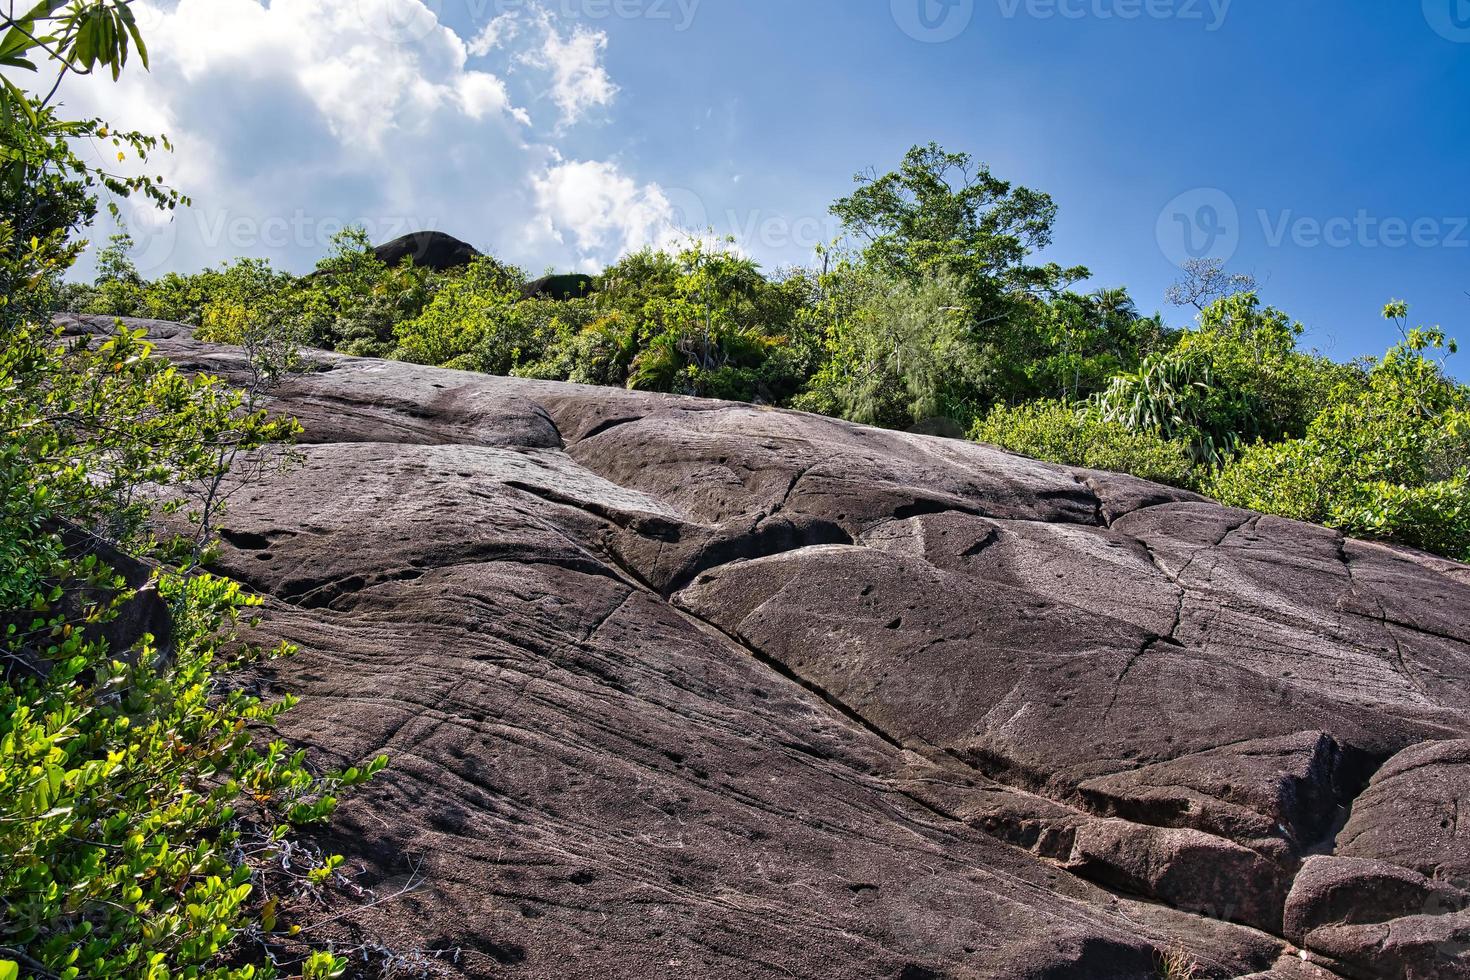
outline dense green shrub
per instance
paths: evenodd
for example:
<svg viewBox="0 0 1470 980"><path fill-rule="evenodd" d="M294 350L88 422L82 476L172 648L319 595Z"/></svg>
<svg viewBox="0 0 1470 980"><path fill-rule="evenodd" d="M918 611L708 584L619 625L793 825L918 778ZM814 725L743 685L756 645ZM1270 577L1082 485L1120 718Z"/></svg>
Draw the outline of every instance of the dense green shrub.
<svg viewBox="0 0 1470 980"><path fill-rule="evenodd" d="M806 377L805 347L794 344L790 329L805 296L805 283L798 275L766 279L754 264L717 243L693 242L675 254L646 250L628 255L597 278L595 290L585 297L566 300L531 299L510 303L498 300L492 329L484 330L481 361L490 369L532 377L746 400L781 402L789 399Z"/></svg>
<svg viewBox="0 0 1470 980"><path fill-rule="evenodd" d="M0 951L41 975L84 978L188 976L226 978L268 977L274 971L227 964L226 951L258 960L262 952L231 949L250 923L275 933L277 922L263 923L266 877L235 854L246 846L262 864L287 841L288 828L329 818L338 792L371 777L387 760L375 760L367 767L318 777L281 744L256 749L251 731L293 705L291 698L269 705L236 691L219 691L215 672L226 627L251 603L234 583L203 575L161 578L157 586L175 614L166 652L150 637L124 651L87 638L85 620L102 621L131 594L113 578L114 595L93 605L79 622L55 611L56 603L82 581L105 584L108 572L92 559L59 558L49 568L52 590L35 592L29 623L10 623L6 654L40 654L29 677L13 667L0 693L0 896L7 906ZM325 883L340 862L329 858L303 872L312 884Z"/></svg>
<svg viewBox="0 0 1470 980"><path fill-rule="evenodd" d="M825 334L822 364L794 405L799 408L884 426L907 427L934 416L972 418L976 410L970 399L986 368L983 352L968 342L969 325L964 313L966 285L945 275L927 282L914 283L846 263L824 278L824 312L830 319Z"/></svg>
<svg viewBox="0 0 1470 980"><path fill-rule="evenodd" d="M641 255L633 264L643 264L653 274L641 284L631 269L614 267L605 277L611 290L594 300L602 310L622 312L624 323L633 323L636 349L628 369L627 386L639 389L772 402L791 392L800 379L781 375L789 362L781 358L771 359L787 341L783 330L789 311L780 309L784 298L749 260L730 251L724 244L694 241L669 260Z"/></svg>
<svg viewBox="0 0 1470 980"><path fill-rule="evenodd" d="M1068 291L1049 302L1032 301L1028 322L1036 346L1024 363L1025 386L1037 394L1072 401L1082 400L1104 389L1112 377L1135 368L1143 357L1168 349L1176 338L1159 316L1141 317L1125 289L1101 289L1085 296Z"/></svg>
<svg viewBox="0 0 1470 980"><path fill-rule="evenodd" d="M143 316L146 312L144 297L146 284L129 256L135 244L130 236L124 233L111 236L108 245L98 251L96 274L90 295L79 296L78 312L133 317Z"/></svg>
<svg viewBox="0 0 1470 980"><path fill-rule="evenodd" d="M318 264L315 272L297 285L288 303L313 345L361 356L384 356L393 350L395 325L418 317L433 297L437 276L406 259L400 266L390 267L377 258L364 229L353 226L333 237L331 253Z"/></svg>
<svg viewBox="0 0 1470 980"><path fill-rule="evenodd" d="M511 371L514 375L587 384L622 387L626 384L633 360L638 355L638 333L636 320L619 310L604 312L589 300L534 300L518 304L516 315L527 335L539 341L536 356Z"/></svg>
<svg viewBox="0 0 1470 980"><path fill-rule="evenodd" d="M445 283L416 318L398 323L393 330L396 346L393 357L410 362L507 375L525 359L533 359L541 353L541 341L516 314L520 290L525 281L523 273L483 256L474 260L468 267Z"/></svg>
<svg viewBox="0 0 1470 980"><path fill-rule="evenodd" d="M188 279L164 279L145 291L144 303L150 314L163 319L172 319L161 314L171 307L178 307L188 318L179 321L198 325L201 339L240 344L250 320L264 318L300 322L293 277L272 268L267 260L243 258ZM307 327L303 323L299 332L304 339Z"/></svg>
<svg viewBox="0 0 1470 980"><path fill-rule="evenodd" d="M1220 299L1201 311L1199 328L1181 333L1172 349L1146 354L1135 369L1119 371L1095 397L1102 416L1136 430L1186 442L1197 462L1219 467L1232 459L1241 446L1262 437L1270 442L1301 435L1312 418L1339 387L1361 377L1355 368L1300 351L1296 344L1304 328L1273 307L1261 308L1256 295L1245 292Z"/></svg>
<svg viewBox="0 0 1470 980"><path fill-rule="evenodd" d="M97 210L91 191L100 184L116 195L142 194L167 207L182 199L145 177L125 178L88 165L71 151L71 140L91 139L143 157L162 140L58 118L50 96L33 99L11 79L43 63L64 73L109 69L115 78L132 52L147 59L132 11L124 0L76 0L0 16L0 234L0 620L0 978L159 980L170 977L252 980L276 975L272 962L308 980L339 975L346 960L303 942L296 916L339 873L340 857L281 862L285 849L307 859L291 828L329 818L338 792L363 782L384 767L381 758L339 773L315 773L301 753L258 741L257 729L291 706L291 699L269 705L230 687L225 669L253 655L232 643L232 625L255 603L233 583L198 572L222 498L221 482L240 460L262 459L297 432L295 424L258 411L257 390L238 391L211 377L188 377L153 357L140 332L121 330L105 338L63 338L48 323L64 291L58 282L81 248L73 236ZM99 287L68 294L121 313L147 312L146 289L119 240L101 256ZM266 385L276 368L261 361L254 378ZM178 530L158 538L161 516Z"/></svg>
<svg viewBox="0 0 1470 980"><path fill-rule="evenodd" d="M969 436L974 440L995 445L1031 457L1065 465L1128 473L1146 479L1187 488L1196 485L1199 473L1185 444L1146 432L1135 431L1118 422L1104 420L1091 406L1070 405L1059 401L1036 401L1012 407L997 407L975 425Z"/></svg>
<svg viewBox="0 0 1470 980"><path fill-rule="evenodd" d="M617 310L602 316L591 299L554 300L536 299L522 302L515 307L514 316L522 326L522 338L517 349L525 359L509 372L518 376L609 386L623 386L637 351L637 330L630 319Z"/></svg>
<svg viewBox="0 0 1470 980"><path fill-rule="evenodd" d="M1336 527L1353 534L1390 539L1470 561L1470 390L1445 376L1442 359L1455 351L1454 344L1438 329L1405 329L1406 305L1394 302L1384 312L1400 325L1404 339L1371 367L1363 383L1342 385L1327 406L1312 420L1302 438L1275 444L1257 442L1221 471L1210 485L1210 492L1226 503Z"/></svg>
<svg viewBox="0 0 1470 980"><path fill-rule="evenodd" d="M334 237L331 251L313 274L300 278L273 268L267 259L243 258L192 274L169 273L150 283L139 277L127 253L132 241L125 235L117 236L99 253L97 279L90 285L69 284L61 291L61 303L72 312L123 317L147 317L198 326L200 339L236 343L245 323L265 320L289 326L292 333L312 345L360 355L385 355L393 350L395 331L421 314L444 284L454 282L462 273L438 274L407 263L391 268L377 259L363 230L352 226Z"/></svg>
<svg viewBox="0 0 1470 980"><path fill-rule="evenodd" d="M951 418L985 440L1052 461L1122 471L1182 486L1207 486L1230 502L1459 555L1465 550L1453 443L1421 431L1423 403L1379 391L1414 352L1398 352L1377 366L1336 363L1299 347L1303 326L1258 299L1253 281L1208 261L1191 264L1173 297L1200 310L1193 328L1174 331L1157 315L1143 316L1122 288L1080 294L1067 288L1087 270L1034 263L1034 252L1048 243L1056 208L1045 195L1002 181L969 158L932 145L913 149L892 174L860 176L858 189L832 206L849 236L823 251L823 269L767 274L724 244L694 240L678 251L647 249L625 256L601 274L588 294L563 301L522 297L523 273L488 258L449 274L383 266L359 229L342 235L314 275L298 280L247 261L197 274L140 282L116 247L106 253L97 285L72 294L94 311L162 316L201 324L203 337L234 342L261 332L344 350L468 370L777 404L899 429ZM1453 415L1436 409L1440 430Z"/></svg>
<svg viewBox="0 0 1470 980"><path fill-rule="evenodd" d="M1297 347L1304 327L1273 307L1262 308L1255 293L1240 293L1217 301L1201 311L1199 327L1180 336L1178 349L1185 354L1209 359L1216 385L1250 405L1252 415L1248 439L1257 434L1268 441L1299 436L1341 385L1362 381L1360 371L1352 365L1337 364L1321 356L1302 351Z"/></svg>
<svg viewBox="0 0 1470 980"><path fill-rule="evenodd" d="M48 328L21 323L0 345L0 495L8 532L0 552L0 623L5 667L0 679L0 900L8 910L0 929L0 954L43 976L264 978L270 971L228 964L225 952L261 959L235 946L250 923L269 944L291 941L282 911L265 912L274 882L261 870L295 826L329 818L338 792L377 773L384 761L339 773L313 774L302 755L256 744L254 729L290 707L292 699L269 705L224 686L219 670L234 663L221 655L237 617L255 603L234 583L186 571L208 542L196 533L160 539L154 533L159 498L143 488L174 488L163 509L204 528L218 512L217 482L243 453L264 452L294 434L295 424L252 409L248 395L208 377L188 377L152 356L139 331L63 342ZM109 636L108 623L131 603L165 604L173 627L168 636ZM106 562L131 562L117 548L157 560L153 581L129 585ZM284 892L319 886L334 874L338 861L327 856ZM340 965L336 958L317 958L318 970Z"/></svg>
<svg viewBox="0 0 1470 980"><path fill-rule="evenodd" d="M272 269L268 260L242 258L228 264L190 274L170 272L151 282L138 275L128 253L132 246L131 238L125 234L114 236L98 256L98 272L92 284L68 283L58 303L69 312L118 317L140 317L175 322L198 327L209 326L222 332L209 338L225 342L231 334L232 308L265 306L288 310L297 280L288 274Z"/></svg>
<svg viewBox="0 0 1470 980"><path fill-rule="evenodd" d="M1215 466L1232 457L1241 441L1255 435L1258 422L1257 402L1249 393L1222 385L1216 375L1212 356L1182 345L1166 353L1147 356L1136 370L1115 376L1093 400L1100 417L1136 433L1153 435L1166 440L1177 441L1188 447L1192 459L1200 465Z"/></svg>

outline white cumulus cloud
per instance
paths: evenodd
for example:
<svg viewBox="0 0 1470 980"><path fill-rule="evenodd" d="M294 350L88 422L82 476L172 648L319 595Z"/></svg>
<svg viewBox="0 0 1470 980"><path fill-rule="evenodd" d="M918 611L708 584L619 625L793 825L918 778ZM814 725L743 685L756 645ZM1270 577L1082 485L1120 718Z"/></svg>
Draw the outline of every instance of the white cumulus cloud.
<svg viewBox="0 0 1470 980"><path fill-rule="evenodd" d="M457 110L478 119L491 112L514 114L503 83L495 75L465 68L470 53L456 33L438 23L432 11L419 0L274 0L267 6L253 0L181 0L171 12L156 9L148 19L158 25L151 47L168 59L186 85L226 73L238 84L290 79L322 115L339 141L376 149L391 130L420 131L436 112Z"/></svg>
<svg viewBox="0 0 1470 980"><path fill-rule="evenodd" d="M565 35L558 31L549 14L543 10L538 17L543 36L539 47L523 54L521 60L526 64L549 71L551 78L551 97L560 110L563 124L579 122L590 110L610 105L619 90L600 61L608 42L607 34L578 25Z"/></svg>
<svg viewBox="0 0 1470 980"><path fill-rule="evenodd" d="M523 266L601 266L625 250L671 242L678 211L661 188L596 159L564 160L554 145L564 127L611 103L618 89L601 63L608 38L581 26L564 27L542 6L494 19L468 43L437 19L437 0L140 0L135 6L152 54L152 71L131 64L117 84L105 78L69 79L62 95L73 116L102 116L122 128L169 134L178 152L154 156L146 167L194 199L170 224L133 207L128 227L140 240L141 271L189 270L246 255L269 258L279 266L303 271L325 253L332 234L347 224L362 223L378 241L423 228L443 230ZM539 132L516 94L547 93L560 115ZM105 216L89 237L98 242L112 230ZM111 147L93 149L101 163Z"/></svg>
<svg viewBox="0 0 1470 980"><path fill-rule="evenodd" d="M615 164L604 161L556 161L542 174L532 178L538 210L532 230L560 242L570 241L577 249L583 264L645 247L669 244L680 236L673 207L658 184L641 184L620 171Z"/></svg>

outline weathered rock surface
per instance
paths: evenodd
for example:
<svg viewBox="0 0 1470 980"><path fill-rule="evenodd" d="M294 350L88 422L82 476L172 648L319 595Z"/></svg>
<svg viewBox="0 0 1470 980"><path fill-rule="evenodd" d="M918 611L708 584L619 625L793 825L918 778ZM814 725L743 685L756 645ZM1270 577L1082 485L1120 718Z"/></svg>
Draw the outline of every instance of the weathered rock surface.
<svg viewBox="0 0 1470 980"><path fill-rule="evenodd" d="M1040 464L989 448L743 405L474 375L320 354L318 371L289 381L276 401L306 426L301 465L242 491L229 514L220 568L271 598L265 632L302 646L276 680L305 698L282 731L346 763L389 752L394 767L344 809L343 846L381 892L418 870L423 888L349 921L396 946L462 950L444 969L469 977L1154 978L1169 955L1203 978L1470 977L1470 838L1460 825L1470 780L1470 568L1235 509L1130 478ZM240 355L159 329L159 350L191 369L234 374Z"/></svg>

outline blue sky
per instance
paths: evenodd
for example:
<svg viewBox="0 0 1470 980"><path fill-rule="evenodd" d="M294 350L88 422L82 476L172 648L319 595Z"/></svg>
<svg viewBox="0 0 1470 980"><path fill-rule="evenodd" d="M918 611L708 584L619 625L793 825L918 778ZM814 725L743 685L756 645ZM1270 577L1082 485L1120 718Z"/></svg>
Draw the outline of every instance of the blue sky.
<svg viewBox="0 0 1470 980"><path fill-rule="evenodd" d="M1061 210L1049 259L1090 266L1097 285L1127 285L1143 309L1164 308L1163 293L1190 247L1260 279L1266 299L1306 323L1310 343L1341 359L1382 350L1393 338L1377 311L1393 296L1410 300L1414 316L1470 338L1470 154L1470 0L719 0L184 0L156 5L145 21L155 39L155 71L116 86L87 79L66 93L73 102L134 127L169 131L181 149L157 165L195 197L195 210L162 229L136 215L150 270L191 269L239 254L263 255L296 271L309 268L338 224L360 220L382 234L434 226L533 269L600 266L627 248L670 240L671 228L710 225L768 266L809 262L813 245L836 232L825 209L867 167L892 168L911 144L933 140L972 153L1004 178L1050 192Z"/></svg>

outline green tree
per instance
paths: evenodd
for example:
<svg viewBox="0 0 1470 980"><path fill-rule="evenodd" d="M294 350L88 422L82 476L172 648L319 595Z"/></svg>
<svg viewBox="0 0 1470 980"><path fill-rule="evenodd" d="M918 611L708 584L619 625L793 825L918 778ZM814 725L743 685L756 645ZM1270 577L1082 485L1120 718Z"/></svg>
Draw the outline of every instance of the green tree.
<svg viewBox="0 0 1470 980"><path fill-rule="evenodd" d="M880 274L918 286L942 277L961 285L966 344L974 350L965 360L981 370L966 380L971 389L961 399L982 409L997 401L1017 399L1034 394L1029 375L1032 362L1039 357L1046 317L1037 315L1037 300L1049 300L1089 273L1085 268L1032 263L1032 254L1050 244L1057 208L1048 195L1001 180L967 154L948 152L936 144L911 148L896 172L858 175L859 189L831 207L859 248L862 262Z"/></svg>
<svg viewBox="0 0 1470 980"><path fill-rule="evenodd" d="M361 356L384 356L393 349L395 325L416 317L432 299L434 275L406 259L399 267L390 267L377 258L365 229L354 225L333 236L330 253L318 264L314 274L301 282L299 294L291 300L313 345Z"/></svg>
<svg viewBox="0 0 1470 980"><path fill-rule="evenodd" d="M1049 245L1057 207L1048 195L1001 180L967 154L949 152L933 143L911 148L897 170L883 175L858 175L859 190L835 203L831 210L862 243L864 257L880 269L910 281L922 281L942 273L964 282L981 307L994 307L1000 298L1011 291L1048 293L1087 275L1085 268L1064 269L1056 265L1033 266L1027 263L1032 253Z"/></svg>
<svg viewBox="0 0 1470 980"><path fill-rule="evenodd" d="M803 380L810 349L791 350L791 324L805 297L805 283L791 275L769 281L752 261L729 250L727 242L692 241L675 253L647 249L625 256L597 278L597 288L586 298L565 301L529 300L515 305L523 345L537 344L543 352L516 372L528 375L715 397L776 402L789 398Z"/></svg>
<svg viewBox="0 0 1470 980"><path fill-rule="evenodd" d="M519 376L595 385L621 387L625 385L632 363L638 352L637 320L618 310L603 314L596 303L588 299L575 299L570 301L530 300L517 305L516 315L525 325L526 334L546 339L539 355L511 371Z"/></svg>
<svg viewBox="0 0 1470 980"><path fill-rule="evenodd" d="M1085 296L1068 291L1049 302L1036 302L1034 318L1038 349L1026 369L1032 390L1070 402L1082 400L1102 389L1113 375L1136 368L1142 357L1166 347L1171 334L1157 316L1143 318L1124 288L1101 289Z"/></svg>
<svg viewBox="0 0 1470 980"><path fill-rule="evenodd" d="M822 303L821 317L827 321L826 359L795 404L798 408L889 427L907 427L935 416L969 420L981 409L971 398L985 374L984 354L972 343L965 304L966 286L946 273L918 284L863 266L842 265L825 277L828 292Z"/></svg>
<svg viewBox="0 0 1470 980"><path fill-rule="evenodd" d="M1219 300L1200 312L1199 328L1182 334L1178 346L1183 355L1208 357L1218 384L1250 402L1253 432L1240 431L1243 437L1258 433L1269 441L1298 436L1340 385L1361 381L1361 372L1352 367L1336 364L1323 357L1300 350L1298 344L1304 328L1281 311L1269 306L1263 308L1255 293L1241 293Z"/></svg>
<svg viewBox="0 0 1470 980"><path fill-rule="evenodd" d="M142 163L158 148L171 148L165 138L115 130L102 120L66 120L57 113L56 97L65 77L107 71L116 79L133 50L146 67L148 55L127 0L44 0L23 14L0 12L0 146L0 329L49 315L60 293L60 278L87 244L74 236L97 216L96 190L102 188L116 196L142 195L168 210L187 200L148 175L131 176L86 162L72 148L74 141L86 140L115 152L120 163L129 156ZM45 95L31 95L15 79L41 75L42 65L50 75L40 83ZM116 203L109 199L108 207L116 213Z"/></svg>
<svg viewBox="0 0 1470 980"><path fill-rule="evenodd" d="M1332 401L1311 422L1303 437L1276 444L1260 442L1248 448L1214 480L1209 491L1226 503L1339 528L1349 533L1396 541L1470 561L1470 390L1445 375L1444 361L1456 348L1440 328L1407 328L1407 305L1397 301L1386 308L1384 315L1398 325L1403 340L1372 366L1363 380L1341 384Z"/></svg>
<svg viewBox="0 0 1470 980"><path fill-rule="evenodd" d="M145 307L161 311L170 306L181 305L189 312L191 320L199 325L198 336L203 339L232 344L243 344L250 333L259 330L262 322L288 324L304 343L308 338L308 329L301 311L295 279L288 274L274 270L267 259L242 258L192 277L178 277L150 285L145 292ZM188 306L197 303L197 312Z"/></svg>
<svg viewBox="0 0 1470 980"><path fill-rule="evenodd" d="M131 259L134 241L126 232L110 236L108 245L97 253L97 266L94 283L94 292L80 312L126 317L135 317L145 313L144 297L145 283Z"/></svg>
<svg viewBox="0 0 1470 980"><path fill-rule="evenodd" d="M779 325L766 322L762 300L767 284L755 263L730 251L724 244L695 241L679 252L674 260L676 272L666 291L648 298L640 311L640 349L629 370L628 387L749 400L764 394L762 370L772 353L782 342Z"/></svg>
<svg viewBox="0 0 1470 980"><path fill-rule="evenodd" d="M1146 356L1136 369L1119 373L1096 398L1103 417L1133 428L1188 442L1197 461L1220 467L1244 444L1260 437L1272 442L1301 435L1309 422L1340 386L1361 379L1358 371L1297 349L1303 328L1277 309L1261 306L1255 294L1245 293L1221 299L1201 312L1199 328L1182 333L1173 349Z"/></svg>

